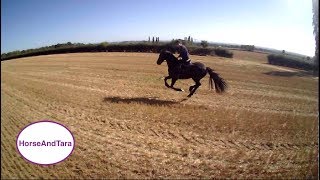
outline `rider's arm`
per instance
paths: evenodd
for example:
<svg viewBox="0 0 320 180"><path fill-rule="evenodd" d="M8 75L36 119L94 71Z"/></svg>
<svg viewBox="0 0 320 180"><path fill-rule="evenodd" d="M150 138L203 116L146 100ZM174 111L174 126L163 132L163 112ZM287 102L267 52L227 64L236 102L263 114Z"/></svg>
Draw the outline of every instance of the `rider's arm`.
<svg viewBox="0 0 320 180"><path fill-rule="evenodd" d="M178 58L181 57L181 48L180 46L177 50L177 51L179 54Z"/></svg>
<svg viewBox="0 0 320 180"><path fill-rule="evenodd" d="M185 60L189 59L188 56L188 52L186 47L185 46L181 48L179 57L180 57Z"/></svg>

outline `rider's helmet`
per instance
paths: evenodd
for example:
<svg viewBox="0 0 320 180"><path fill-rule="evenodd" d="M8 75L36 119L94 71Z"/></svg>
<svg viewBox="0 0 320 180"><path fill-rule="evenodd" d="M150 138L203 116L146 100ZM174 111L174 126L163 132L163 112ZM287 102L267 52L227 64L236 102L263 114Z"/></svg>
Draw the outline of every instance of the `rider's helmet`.
<svg viewBox="0 0 320 180"><path fill-rule="evenodd" d="M178 54L181 50L182 46L183 45L182 40L178 39L174 41L174 46L176 52L177 50Z"/></svg>
<svg viewBox="0 0 320 180"><path fill-rule="evenodd" d="M182 44L182 40L178 39L177 41L176 39L174 44L177 46L181 46Z"/></svg>

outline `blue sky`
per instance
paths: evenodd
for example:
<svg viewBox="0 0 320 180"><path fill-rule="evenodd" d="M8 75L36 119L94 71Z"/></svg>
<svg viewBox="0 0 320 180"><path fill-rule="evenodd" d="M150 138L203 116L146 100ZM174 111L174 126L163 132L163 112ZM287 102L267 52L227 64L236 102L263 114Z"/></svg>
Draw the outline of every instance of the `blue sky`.
<svg viewBox="0 0 320 180"><path fill-rule="evenodd" d="M248 44L290 51L312 56L314 55L315 45L312 22L312 0L1 0L1 53L40 47L60 43L69 42L96 43L106 41L110 42L132 40L147 40L149 36L156 36L163 40L170 40L174 38L183 38L190 35L197 40L205 40L213 42Z"/></svg>

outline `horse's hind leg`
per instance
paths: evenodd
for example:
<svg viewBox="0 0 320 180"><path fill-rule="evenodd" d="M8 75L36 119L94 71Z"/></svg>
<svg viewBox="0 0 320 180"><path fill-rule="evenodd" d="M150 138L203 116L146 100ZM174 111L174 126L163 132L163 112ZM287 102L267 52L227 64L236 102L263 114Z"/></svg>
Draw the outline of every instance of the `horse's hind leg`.
<svg viewBox="0 0 320 180"><path fill-rule="evenodd" d="M191 86L189 87L189 91L191 94L191 92L194 88L196 85Z"/></svg>
<svg viewBox="0 0 320 180"><path fill-rule="evenodd" d="M194 80L196 84L195 85L190 87L189 89L190 91L191 87L193 87L189 95L187 96L190 97L195 93L195 92L201 85L200 80Z"/></svg>

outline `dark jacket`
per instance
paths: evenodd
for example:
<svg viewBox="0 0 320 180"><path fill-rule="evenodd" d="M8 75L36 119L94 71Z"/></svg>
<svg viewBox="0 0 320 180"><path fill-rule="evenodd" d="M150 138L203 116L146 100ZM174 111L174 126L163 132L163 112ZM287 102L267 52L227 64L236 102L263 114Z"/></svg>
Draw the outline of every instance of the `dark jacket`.
<svg viewBox="0 0 320 180"><path fill-rule="evenodd" d="M179 56L177 56L182 58L182 61L187 62L187 60L191 59L189 58L189 54L187 48L183 45L179 45L178 50Z"/></svg>

